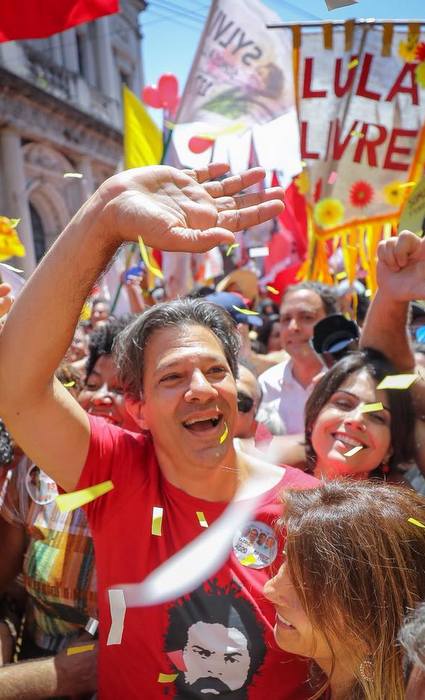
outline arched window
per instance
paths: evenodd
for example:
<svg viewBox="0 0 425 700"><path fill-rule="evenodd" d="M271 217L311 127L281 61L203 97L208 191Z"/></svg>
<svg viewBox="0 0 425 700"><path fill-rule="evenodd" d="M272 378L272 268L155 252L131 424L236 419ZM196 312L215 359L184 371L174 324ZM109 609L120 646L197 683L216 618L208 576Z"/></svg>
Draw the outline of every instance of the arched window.
<svg viewBox="0 0 425 700"><path fill-rule="evenodd" d="M30 203L30 211L33 234L34 246L36 261L38 263L44 255L46 251L46 240L44 228L41 218L36 208Z"/></svg>

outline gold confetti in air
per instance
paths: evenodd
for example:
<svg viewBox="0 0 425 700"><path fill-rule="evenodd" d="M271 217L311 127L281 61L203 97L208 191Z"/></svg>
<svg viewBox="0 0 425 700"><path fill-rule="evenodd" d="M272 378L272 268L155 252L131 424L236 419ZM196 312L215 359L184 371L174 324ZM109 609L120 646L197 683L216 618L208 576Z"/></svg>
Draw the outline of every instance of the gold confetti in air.
<svg viewBox="0 0 425 700"><path fill-rule="evenodd" d="M161 270L153 264L149 258L148 252L142 238L139 235L138 239L141 256L146 266L152 274L159 278L163 279L163 274Z"/></svg>
<svg viewBox="0 0 425 700"><path fill-rule="evenodd" d="M345 453L344 452L344 456L349 457L353 456L363 449L363 445L359 445L352 448L352 449Z"/></svg>
<svg viewBox="0 0 425 700"><path fill-rule="evenodd" d="M226 256L228 256L231 254L232 250L240 246L240 244L238 243L234 243L229 245L226 251Z"/></svg>
<svg viewBox="0 0 425 700"><path fill-rule="evenodd" d="M348 69L350 70L354 68L359 64L359 60L357 59L352 59L348 64Z"/></svg>
<svg viewBox="0 0 425 700"><path fill-rule="evenodd" d="M256 558L254 554L249 554L241 560L240 559L240 564L244 566L248 566L257 562Z"/></svg>
<svg viewBox="0 0 425 700"><path fill-rule="evenodd" d="M152 512L152 517L151 534L157 536L161 536L162 532L162 528L163 508L161 507L153 507Z"/></svg>
<svg viewBox="0 0 425 700"><path fill-rule="evenodd" d="M388 375L378 384L377 389L392 389L405 390L409 388L418 378L418 374L401 374L399 375Z"/></svg>
<svg viewBox="0 0 425 700"><path fill-rule="evenodd" d="M223 434L220 437L219 443L221 444L225 443L224 442L227 438L229 433L227 423L225 423L225 426Z"/></svg>
<svg viewBox="0 0 425 700"><path fill-rule="evenodd" d="M75 386L76 382L75 381L71 381L69 382L63 383L63 386L66 388L70 388L74 386Z"/></svg>
<svg viewBox="0 0 425 700"><path fill-rule="evenodd" d="M169 674L159 673L158 677L157 682L162 683L170 683L174 682L177 678L179 674Z"/></svg>
<svg viewBox="0 0 425 700"><path fill-rule="evenodd" d="M364 133L360 131L358 131L354 130L350 132L350 136L351 136L354 138L364 138Z"/></svg>
<svg viewBox="0 0 425 700"><path fill-rule="evenodd" d="M361 413L367 413L371 412L380 411L384 409L382 402L377 402L375 403L365 404L360 408Z"/></svg>
<svg viewBox="0 0 425 700"><path fill-rule="evenodd" d="M64 178L68 178L81 179L83 178L83 174L82 173L72 172L65 172L63 175Z"/></svg>
<svg viewBox="0 0 425 700"><path fill-rule="evenodd" d="M408 518L408 522L418 527L425 529L425 524L419 521L414 518Z"/></svg>
<svg viewBox="0 0 425 700"><path fill-rule="evenodd" d="M198 512L197 510L196 514L200 525L205 528L208 527L208 523L206 520L204 513L200 511Z"/></svg>
<svg viewBox="0 0 425 700"><path fill-rule="evenodd" d="M401 189L410 187L414 187L416 184L416 182L412 181L404 183L403 183L398 186L398 189Z"/></svg>
<svg viewBox="0 0 425 700"><path fill-rule="evenodd" d="M248 315L259 315L259 312L253 311L249 309L245 309L232 305L233 308L237 311L243 314Z"/></svg>
<svg viewBox="0 0 425 700"><path fill-rule="evenodd" d="M338 281L345 279L347 277L347 273L345 271L341 271L335 275L335 279Z"/></svg>
<svg viewBox="0 0 425 700"><path fill-rule="evenodd" d="M71 647L67 648L67 655L73 655L90 651L94 650L96 644L92 643L91 644L81 645L82 646Z"/></svg>
<svg viewBox="0 0 425 700"><path fill-rule="evenodd" d="M114 488L113 482L109 480L74 492L58 495L54 501L61 512L68 512L79 508L105 494Z"/></svg>
<svg viewBox="0 0 425 700"><path fill-rule="evenodd" d="M268 285L266 286L266 290L273 294L277 295L279 294L279 290L278 290L272 286Z"/></svg>

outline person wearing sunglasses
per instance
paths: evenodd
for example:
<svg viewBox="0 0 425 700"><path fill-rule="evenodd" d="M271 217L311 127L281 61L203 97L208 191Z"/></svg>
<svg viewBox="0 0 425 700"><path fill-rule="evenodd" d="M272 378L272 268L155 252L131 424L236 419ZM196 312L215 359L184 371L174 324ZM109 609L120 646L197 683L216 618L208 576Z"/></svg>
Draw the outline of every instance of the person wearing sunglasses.
<svg viewBox="0 0 425 700"><path fill-rule="evenodd" d="M258 424L256 416L261 401L262 395L260 386L256 376L252 369L246 364L239 361L238 365L237 394L237 407L238 409L235 432L235 436L244 439L253 439L256 433Z"/></svg>

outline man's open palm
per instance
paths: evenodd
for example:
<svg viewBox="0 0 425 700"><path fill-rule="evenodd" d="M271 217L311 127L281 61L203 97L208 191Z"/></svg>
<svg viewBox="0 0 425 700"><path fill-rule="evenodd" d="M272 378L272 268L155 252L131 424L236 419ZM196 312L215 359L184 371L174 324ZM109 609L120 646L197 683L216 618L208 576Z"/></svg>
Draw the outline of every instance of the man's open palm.
<svg viewBox="0 0 425 700"><path fill-rule="evenodd" d="M130 170L115 176L105 183L104 190L105 204L102 224L113 230L125 241L136 241L140 235L146 244L169 251L203 252L221 243L233 243L235 232L262 223L278 215L283 209L283 190L278 187L250 194L238 194L243 190L262 181L264 177L264 169L254 168L239 175L228 177L220 182L214 179L225 174L229 167L224 164L212 164L206 168L199 170L178 170L172 167L156 166Z"/></svg>

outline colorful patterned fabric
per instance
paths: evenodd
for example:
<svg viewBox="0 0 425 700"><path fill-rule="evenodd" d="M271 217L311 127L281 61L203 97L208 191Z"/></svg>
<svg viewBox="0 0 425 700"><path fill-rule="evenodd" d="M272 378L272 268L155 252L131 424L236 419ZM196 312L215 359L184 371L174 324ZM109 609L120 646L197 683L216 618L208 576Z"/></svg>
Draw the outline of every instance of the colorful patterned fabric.
<svg viewBox="0 0 425 700"><path fill-rule="evenodd" d="M9 470L0 501L0 513L9 523L25 527L29 538L23 566L23 582L29 596L29 607L27 615L28 633L36 645L51 652L57 652L85 626L89 617L98 618L93 545L85 514L81 509L62 514L55 504L54 498L59 494L55 483L27 459L23 458L15 469Z"/></svg>

